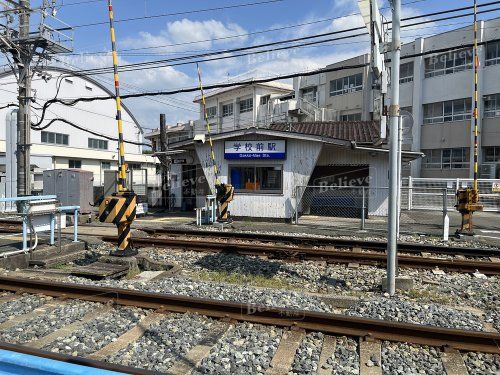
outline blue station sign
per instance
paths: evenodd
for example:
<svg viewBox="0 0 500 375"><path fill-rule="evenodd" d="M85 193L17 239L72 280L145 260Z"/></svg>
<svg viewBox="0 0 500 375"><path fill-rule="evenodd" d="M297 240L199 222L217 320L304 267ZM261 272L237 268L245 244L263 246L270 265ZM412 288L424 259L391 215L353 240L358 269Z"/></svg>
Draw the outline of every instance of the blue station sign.
<svg viewBox="0 0 500 375"><path fill-rule="evenodd" d="M232 141L225 141L225 153L224 155L225 159L286 159L286 140L234 140Z"/></svg>

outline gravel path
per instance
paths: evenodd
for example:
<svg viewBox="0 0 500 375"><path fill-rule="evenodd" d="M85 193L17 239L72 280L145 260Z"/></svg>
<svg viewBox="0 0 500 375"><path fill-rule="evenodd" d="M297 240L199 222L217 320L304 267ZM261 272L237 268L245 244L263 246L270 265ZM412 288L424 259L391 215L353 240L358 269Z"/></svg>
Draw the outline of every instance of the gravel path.
<svg viewBox="0 0 500 375"><path fill-rule="evenodd" d="M468 312L460 311L444 307L434 304L420 304L383 298L383 299L361 301L350 307L346 312L346 315L384 320L388 320L402 322L442 327L472 330L478 331L483 330L483 326L478 316Z"/></svg>
<svg viewBox="0 0 500 375"><path fill-rule="evenodd" d="M463 357L469 373L469 375L498 375L500 371L500 355L470 352L463 355Z"/></svg>
<svg viewBox="0 0 500 375"><path fill-rule="evenodd" d="M358 345L357 341L349 337L341 336L343 337L337 337L336 344L335 354L327 360L327 365L332 366L332 375L350 375L359 374L360 370L359 367L359 362Z"/></svg>
<svg viewBox="0 0 500 375"><path fill-rule="evenodd" d="M297 351L295 355L294 361L292 365L292 373L297 375L306 374L315 374L318 368L318 364L320 357L323 341L324 335L321 333L310 333L305 337Z"/></svg>
<svg viewBox="0 0 500 375"><path fill-rule="evenodd" d="M432 347L410 345L403 343L392 343L385 341L382 345L382 369L384 374L391 375L439 375L446 374L438 350Z"/></svg>
<svg viewBox="0 0 500 375"><path fill-rule="evenodd" d="M64 339L55 342L44 348L49 351L77 356L83 356L88 355L102 348L117 338L137 324L137 322L145 316L145 310L135 308L121 307L119 306L108 313L100 316L96 319L89 322L85 323L83 327Z"/></svg>
<svg viewBox="0 0 500 375"><path fill-rule="evenodd" d="M0 340L12 343L19 343L23 344L43 337L56 330L72 323L80 319L98 304L90 302L82 302L72 301L67 304L57 308L43 315L27 321L0 333Z"/></svg>
<svg viewBox="0 0 500 375"><path fill-rule="evenodd" d="M227 333L219 342L208 356L204 359L199 367L192 373L197 375L202 374L224 374L233 375L264 374L270 363L279 344L282 333L282 331L274 327L268 327L246 323L242 324L238 324Z"/></svg>
<svg viewBox="0 0 500 375"><path fill-rule="evenodd" d="M5 321L14 316L22 315L30 312L48 302L54 299L51 297L35 295L24 295L18 299L0 304L0 323Z"/></svg>
<svg viewBox="0 0 500 375"><path fill-rule="evenodd" d="M156 371L166 372L177 359L183 356L209 334L210 329L214 321L205 317L187 314L168 316L158 324L154 325L146 331L143 337L115 355L108 361L130 366L144 368Z"/></svg>

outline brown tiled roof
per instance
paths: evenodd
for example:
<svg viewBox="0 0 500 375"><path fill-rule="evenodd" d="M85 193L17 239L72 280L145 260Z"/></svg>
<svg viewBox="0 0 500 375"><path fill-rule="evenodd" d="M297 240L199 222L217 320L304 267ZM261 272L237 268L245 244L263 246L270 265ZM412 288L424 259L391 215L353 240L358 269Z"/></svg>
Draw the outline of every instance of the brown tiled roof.
<svg viewBox="0 0 500 375"><path fill-rule="evenodd" d="M343 140L354 141L358 143L368 143L372 144L379 140L380 128L379 123L372 121L348 121L346 122L307 122L285 123L275 123L270 125L271 130L285 131L326 137Z"/></svg>

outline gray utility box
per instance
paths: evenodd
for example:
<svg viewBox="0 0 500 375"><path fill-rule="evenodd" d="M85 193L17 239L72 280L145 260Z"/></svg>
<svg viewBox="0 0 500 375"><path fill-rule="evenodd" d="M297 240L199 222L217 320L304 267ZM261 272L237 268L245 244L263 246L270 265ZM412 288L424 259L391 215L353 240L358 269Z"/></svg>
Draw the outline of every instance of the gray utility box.
<svg viewBox="0 0 500 375"><path fill-rule="evenodd" d="M57 169L55 170L47 170L43 172L43 195L56 195L59 201L61 206L80 206L80 213L85 214L93 213L93 180L94 182L93 172L76 169Z"/></svg>

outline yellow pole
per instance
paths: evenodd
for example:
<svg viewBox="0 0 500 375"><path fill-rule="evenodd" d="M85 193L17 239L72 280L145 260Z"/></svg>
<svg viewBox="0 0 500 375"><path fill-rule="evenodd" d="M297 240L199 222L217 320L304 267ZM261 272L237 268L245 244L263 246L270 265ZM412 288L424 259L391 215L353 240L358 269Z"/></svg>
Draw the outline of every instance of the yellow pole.
<svg viewBox="0 0 500 375"><path fill-rule="evenodd" d="M474 110L473 114L474 118L474 174L473 189L475 192L476 199L478 199L478 70L479 66L478 45L478 36L477 7L477 0L474 0Z"/></svg>
<svg viewBox="0 0 500 375"><path fill-rule="evenodd" d="M121 112L121 104L118 68L118 58L116 48L116 44L114 24L114 15L113 11L112 0L108 0L108 5L110 26L110 30L112 50L115 89L116 107L117 113L116 117L118 126L119 140L118 144L119 148L118 167L119 171L118 184L118 192L126 191L126 176L125 153L123 137L123 124Z"/></svg>

